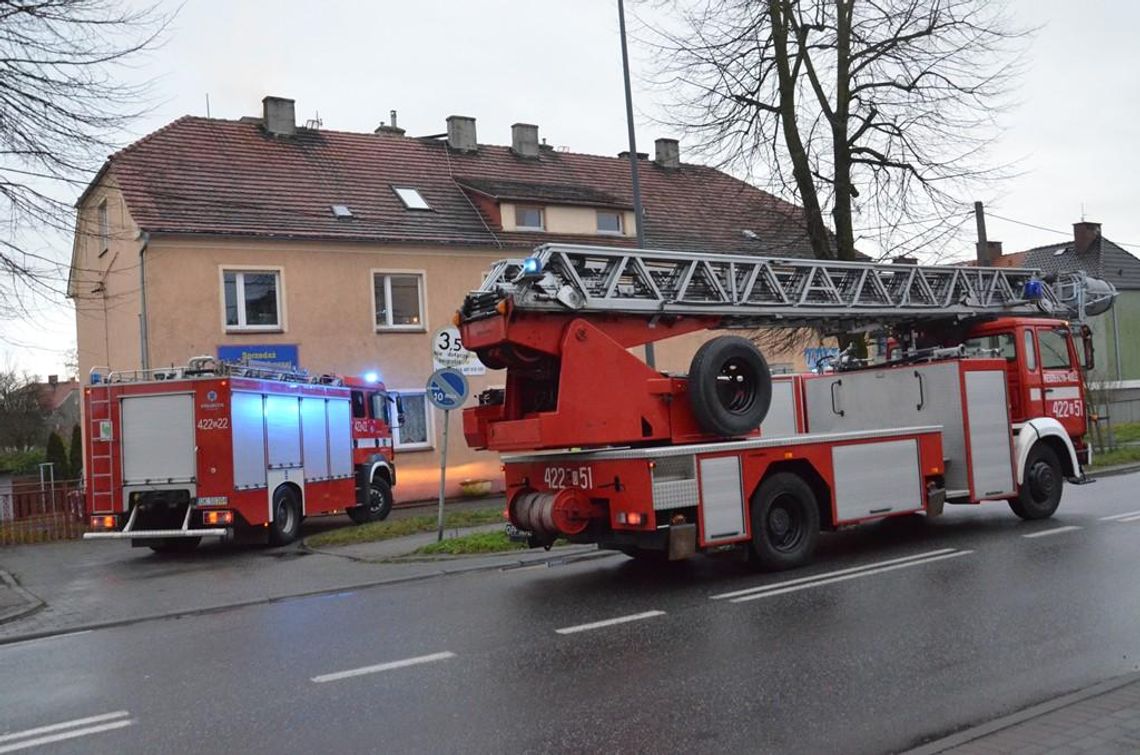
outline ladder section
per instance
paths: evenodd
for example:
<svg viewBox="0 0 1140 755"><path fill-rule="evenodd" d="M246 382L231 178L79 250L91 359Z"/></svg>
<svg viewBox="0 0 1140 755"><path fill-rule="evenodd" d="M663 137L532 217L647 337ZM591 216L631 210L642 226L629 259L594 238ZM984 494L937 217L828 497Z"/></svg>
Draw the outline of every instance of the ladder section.
<svg viewBox="0 0 1140 755"><path fill-rule="evenodd" d="M704 316L719 317L721 327L801 326L850 328L865 325L993 315L1069 316L1070 310L1036 270L1009 268L947 267L760 257L741 254L699 253L548 244L538 247L527 260L504 260L494 264L479 292L469 297L467 316L478 317L493 298L510 296L516 309L536 310Z"/></svg>
<svg viewBox="0 0 1140 755"><path fill-rule="evenodd" d="M87 436L91 451L90 470L87 476L89 482L91 507L92 512L109 512L113 510L114 475L113 444L110 436L112 401L109 388L105 386L93 386L88 389L90 393L87 405Z"/></svg>

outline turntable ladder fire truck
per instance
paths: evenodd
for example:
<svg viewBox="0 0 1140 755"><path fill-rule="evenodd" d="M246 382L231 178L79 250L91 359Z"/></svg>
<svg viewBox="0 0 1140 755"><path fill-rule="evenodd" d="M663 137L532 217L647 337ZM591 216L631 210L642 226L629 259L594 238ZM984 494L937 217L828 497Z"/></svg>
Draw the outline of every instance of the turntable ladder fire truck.
<svg viewBox="0 0 1140 755"><path fill-rule="evenodd" d="M394 398L377 379L306 374L252 363L228 364L207 356L194 358L186 366L133 372L92 372L91 384L84 391L86 497L91 527L85 539L123 539L161 551L187 551L197 546L202 537L232 538L240 534L263 533L273 545L295 540L304 517L345 512L357 523L384 519L390 511L396 477L390 418L397 410Z"/></svg>
<svg viewBox="0 0 1140 755"><path fill-rule="evenodd" d="M765 568L789 568L809 561L820 531L916 511L938 516L944 504L1004 500L1025 519L1048 518L1060 503L1063 481L1082 482L1088 460L1082 367L1091 366L1091 334L1082 319L1109 309L1116 292L1110 284L1082 276L1047 280L1036 270L975 267L941 267L588 247L550 243L525 259L498 261L456 315L464 344L492 369L506 369L505 388L485 391L464 414L464 433L471 447L524 454L503 457L510 523L536 547L560 537L648 557L685 558L699 551L743 550ZM695 353L687 376L661 373L630 352L633 347L705 329L752 329L772 327L813 327L825 333L876 331L889 336L890 357L879 365L843 357L828 373L771 378L765 360L750 340L730 334L710 339ZM1074 342L1073 331L1082 336L1084 364Z"/></svg>

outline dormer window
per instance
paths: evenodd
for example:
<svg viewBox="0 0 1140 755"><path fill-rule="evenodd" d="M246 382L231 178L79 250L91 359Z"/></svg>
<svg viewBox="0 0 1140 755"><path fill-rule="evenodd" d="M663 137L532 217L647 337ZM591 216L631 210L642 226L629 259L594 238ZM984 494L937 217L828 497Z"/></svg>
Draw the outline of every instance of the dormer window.
<svg viewBox="0 0 1140 755"><path fill-rule="evenodd" d="M622 213L618 211L602 210L598 210L596 214L596 229L599 234L604 234L621 235L623 232Z"/></svg>
<svg viewBox="0 0 1140 755"><path fill-rule="evenodd" d="M516 227L520 230L545 230L545 221L543 208L539 206L527 205L516 205L515 210L515 215Z"/></svg>
<svg viewBox="0 0 1140 755"><path fill-rule="evenodd" d="M413 210L431 210L431 207L417 189L409 187L402 187L392 186L393 190L403 203L406 209Z"/></svg>

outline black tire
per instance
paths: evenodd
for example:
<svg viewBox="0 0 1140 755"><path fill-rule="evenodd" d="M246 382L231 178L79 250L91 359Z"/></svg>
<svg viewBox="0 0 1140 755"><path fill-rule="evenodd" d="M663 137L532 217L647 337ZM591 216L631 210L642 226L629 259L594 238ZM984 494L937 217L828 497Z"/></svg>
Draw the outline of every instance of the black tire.
<svg viewBox="0 0 1140 755"><path fill-rule="evenodd" d="M156 553L163 554L174 554L187 553L191 552L197 548L201 541L201 537L193 537L189 538L165 538L148 543L148 547Z"/></svg>
<svg viewBox="0 0 1140 755"><path fill-rule="evenodd" d="M819 509L812 488L799 476L790 472L779 472L764 480L753 495L750 508L752 532L752 561L759 568L776 571L799 567L809 562L817 545L820 529Z"/></svg>
<svg viewBox="0 0 1140 755"><path fill-rule="evenodd" d="M1058 507L1062 496L1064 479L1063 469L1054 450L1044 443L1038 442L1031 449L1027 458L1024 471L1023 481L1020 487L1018 497L1009 501L1010 508L1019 517L1026 520L1039 520L1051 517Z"/></svg>
<svg viewBox="0 0 1140 755"><path fill-rule="evenodd" d="M347 513L354 523L359 524L384 520L390 513L393 503L393 495L390 485L383 478L375 478L369 486L369 493L368 504L347 509Z"/></svg>
<svg viewBox="0 0 1140 755"><path fill-rule="evenodd" d="M299 497L294 489L286 485L282 485L275 492L273 498L273 520L269 526L269 544L275 546L287 545L295 540L299 534L302 515Z"/></svg>
<svg viewBox="0 0 1140 755"><path fill-rule="evenodd" d="M699 425L705 432L720 436L740 436L756 430L767 414L771 402L772 390L771 375L763 356L753 343L739 336L719 336L704 343L693 357L688 378L688 387L692 409Z"/></svg>

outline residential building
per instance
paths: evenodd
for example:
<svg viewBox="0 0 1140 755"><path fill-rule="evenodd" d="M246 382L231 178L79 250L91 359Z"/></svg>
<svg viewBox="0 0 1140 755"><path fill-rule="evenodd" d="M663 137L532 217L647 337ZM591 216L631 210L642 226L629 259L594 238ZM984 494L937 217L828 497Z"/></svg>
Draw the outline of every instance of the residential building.
<svg viewBox="0 0 1140 755"><path fill-rule="evenodd" d="M627 155L606 158L547 147L533 124L514 124L509 147L478 143L475 118L450 116L444 134L410 138L393 121L365 134L299 127L291 100L267 96L261 117L236 120L183 117L111 156L80 198L69 289L76 305L80 375L96 364L122 370L181 364L194 355L247 356L299 366L315 373L378 373L390 388L401 392L408 417L396 433L399 501L432 496L438 485L442 417L424 401L424 384L433 367L430 342L496 259L525 256L538 243L557 241L634 247L636 234ZM681 162L677 140L658 139L654 158L638 155L649 247L808 257L811 250L795 207L715 169ZM448 480L453 490L463 478L499 480L498 457L466 449L457 417L452 419ZM659 344L658 367L682 373L705 333ZM472 376L473 394L503 382L501 372ZM769 355L775 368L803 367L802 355Z"/></svg>
<svg viewBox="0 0 1140 755"><path fill-rule="evenodd" d="M40 383L36 385L39 403L45 415L45 443L47 434L56 432L66 444L70 443L73 427L80 422L79 384L77 380L60 381L57 375L49 375L46 383Z"/></svg>

